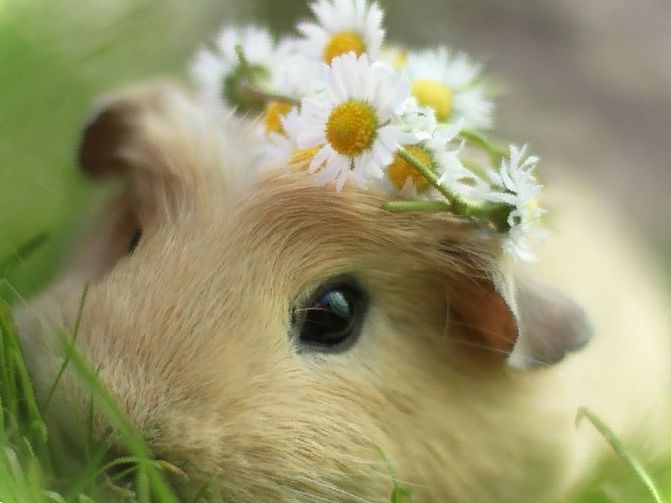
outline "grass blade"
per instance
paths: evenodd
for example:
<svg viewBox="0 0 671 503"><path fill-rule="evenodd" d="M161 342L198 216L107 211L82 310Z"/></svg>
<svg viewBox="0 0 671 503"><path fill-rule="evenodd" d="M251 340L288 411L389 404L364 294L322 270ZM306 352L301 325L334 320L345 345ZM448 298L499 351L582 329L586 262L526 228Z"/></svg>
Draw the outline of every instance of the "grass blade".
<svg viewBox="0 0 671 503"><path fill-rule="evenodd" d="M115 400L100 380L98 373L88 362L75 346L70 346L69 350L71 353L70 360L84 382L88 387L96 400L96 404L105 415L111 426L115 428L132 456L137 458L138 501L151 502L149 492L156 496L156 500L162 503L178 503L178 500L157 466L151 456L143 438L134 428Z"/></svg>
<svg viewBox="0 0 671 503"><path fill-rule="evenodd" d="M647 489L655 503L665 503L651 476L647 472L643 466L625 447L622 443L604 422L587 408L581 407L578 411L576 418L576 424L579 424L583 417L587 418L590 422L611 446L620 459L628 465L631 470Z"/></svg>
<svg viewBox="0 0 671 503"><path fill-rule="evenodd" d="M67 350L64 360L48 392L42 408L42 414L46 416L47 409L60 382L66 369L70 362L71 351ZM72 338L70 344L74 346L78 337L80 324L86 299L89 289L89 283L87 283L84 288L79 303Z"/></svg>
<svg viewBox="0 0 671 503"><path fill-rule="evenodd" d="M31 436L32 440L37 440L40 446L47 442L47 428L39 409L31 381L19 342L18 333L14 324L12 316L8 306L0 302L0 343L3 347L2 354L4 358L3 363L5 367L3 371L9 378L9 383L3 385L2 392L3 405L17 415L13 419L21 419L29 424L29 431L37 435L37 439ZM9 398L13 398L10 402L10 407L7 403ZM11 385L11 389L6 386Z"/></svg>
<svg viewBox="0 0 671 503"><path fill-rule="evenodd" d="M0 262L0 277L3 277L20 262L26 259L36 251L47 241L48 237L47 233L40 233L21 245L11 254Z"/></svg>

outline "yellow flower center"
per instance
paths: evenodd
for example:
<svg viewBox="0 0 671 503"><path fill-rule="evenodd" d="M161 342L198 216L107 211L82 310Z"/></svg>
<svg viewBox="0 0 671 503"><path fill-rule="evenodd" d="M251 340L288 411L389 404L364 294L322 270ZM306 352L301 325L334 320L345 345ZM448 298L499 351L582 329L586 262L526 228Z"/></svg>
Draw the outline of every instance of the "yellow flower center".
<svg viewBox="0 0 671 503"><path fill-rule="evenodd" d="M307 168L312 158L316 155L320 148L319 146L305 149L296 149L293 154L289 162L291 166L302 169Z"/></svg>
<svg viewBox="0 0 671 503"><path fill-rule="evenodd" d="M527 202L525 206L526 206L526 208L530 210L534 210L538 209L539 205L539 203L537 199L532 199Z"/></svg>
<svg viewBox="0 0 671 503"><path fill-rule="evenodd" d="M450 117L452 110L453 95L448 86L441 82L427 79L416 79L411 86L411 92L420 105L432 108L436 114L436 118L440 121L445 121Z"/></svg>
<svg viewBox="0 0 671 503"><path fill-rule="evenodd" d="M419 191L423 190L428 184L425 178L409 163L403 159L396 153L392 162L387 168L387 174L393 185L400 190L404 185L407 179L411 178L415 188ZM430 170L435 171L434 163L432 157L424 148L417 146L405 147L408 152Z"/></svg>
<svg viewBox="0 0 671 503"><path fill-rule="evenodd" d="M351 100L334 107L326 123L326 138L334 150L342 155L352 157L357 156L370 147L375 139L378 125L377 117L372 106L361 101Z"/></svg>
<svg viewBox="0 0 671 503"><path fill-rule="evenodd" d="M333 35L327 44L323 51L323 60L329 65L334 58L352 51L358 56L365 52L365 44L361 36L355 32L347 31L342 31Z"/></svg>
<svg viewBox="0 0 671 503"><path fill-rule="evenodd" d="M406 50L400 49L393 54L392 61L392 65L397 69L402 69L406 65L408 54Z"/></svg>
<svg viewBox="0 0 671 503"><path fill-rule="evenodd" d="M289 103L280 101L272 101L267 104L265 110L263 120L267 133L271 133L273 132L280 133L284 132L281 119L284 116L293 108L293 105Z"/></svg>

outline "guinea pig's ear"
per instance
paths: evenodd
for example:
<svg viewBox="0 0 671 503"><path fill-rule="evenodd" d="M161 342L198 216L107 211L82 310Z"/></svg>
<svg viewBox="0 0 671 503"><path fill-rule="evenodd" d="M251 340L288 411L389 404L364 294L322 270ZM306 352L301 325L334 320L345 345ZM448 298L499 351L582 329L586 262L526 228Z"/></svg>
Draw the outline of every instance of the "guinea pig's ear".
<svg viewBox="0 0 671 503"><path fill-rule="evenodd" d="M200 155L192 156L192 142L199 132L199 127L193 127L202 114L186 91L175 84L160 82L125 91L100 101L83 132L78 153L78 163L84 174L96 179L114 177L125 179L127 183L127 194L143 207L176 203L175 198L182 197L197 186L204 173L198 162Z"/></svg>
<svg viewBox="0 0 671 503"><path fill-rule="evenodd" d="M518 337L515 345L507 360L509 365L516 368L535 368L559 362L569 353L583 348L589 341L594 333L590 318L582 307L565 294L547 285L526 278L519 282L515 290L516 296L518 327Z"/></svg>
<svg viewBox="0 0 671 503"><path fill-rule="evenodd" d="M589 340L592 334L592 326L584 310L575 302L562 293L550 287L526 278L517 280L505 267L492 263L463 269L450 303L451 317L466 333L484 342L497 353L505 355L507 364L514 368L527 369L545 366L559 362L570 353L583 347Z"/></svg>
<svg viewBox="0 0 671 503"><path fill-rule="evenodd" d="M107 100L98 105L82 134L78 155L78 164L84 173L94 178L120 174L126 171L133 162L132 157L126 148L135 141L134 137L137 133L137 127L134 126L135 118L139 111L132 101L124 100Z"/></svg>
<svg viewBox="0 0 671 503"><path fill-rule="evenodd" d="M249 125L233 117L231 113L205 100L179 84L161 81L123 91L100 102L83 132L78 154L78 163L83 172L93 178L120 177L128 181L129 194L145 205L153 204L161 209L179 204L206 204L208 199L199 195L215 186L225 191L253 180L252 131Z"/></svg>
<svg viewBox="0 0 671 503"><path fill-rule="evenodd" d="M161 81L123 91L101 101L83 130L78 152L78 164L83 173L93 179L114 178L122 182L121 192L109 206L86 236L73 260L73 268L90 277L104 275L121 259L137 252L158 228L174 221L175 215L188 214L190 209L210 204L215 198L204 195L209 191L221 194L239 182L238 173L250 172L249 148L245 148L245 128L222 110L208 104L179 84Z"/></svg>

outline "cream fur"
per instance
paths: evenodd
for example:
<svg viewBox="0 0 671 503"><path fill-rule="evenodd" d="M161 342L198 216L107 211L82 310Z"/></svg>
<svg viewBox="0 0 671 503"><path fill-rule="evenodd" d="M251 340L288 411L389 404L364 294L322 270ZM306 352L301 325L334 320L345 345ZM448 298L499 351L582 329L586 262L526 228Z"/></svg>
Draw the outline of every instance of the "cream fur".
<svg viewBox="0 0 671 503"><path fill-rule="evenodd" d="M568 187L559 188L557 233L530 274L550 281L586 305L598 333L588 347L555 366L523 372L505 367L505 356L473 336L451 317L449 306L480 301L470 275L486 280L497 260L490 244L479 239L476 231L441 215L385 213L379 197L358 191L313 187L303 174L256 173L250 154L254 139L249 127L167 83L123 94L105 105L121 114L125 136L103 170L125 172L128 187L84 242L60 278L44 294L16 312L32 373L43 396L62 358L55 331L72 328L83 285L92 280L80 328L79 345L148 442L155 455L181 466L190 474L190 482L174 481L184 493L195 489L214 472L226 501L388 501L393 483L383 453L402 482L414 491L417 502L551 502L565 500L609 451L587 423L575 428L574 419L579 405L593 409L647 461L667 454L663 440L669 437L669 325L650 260L631 244L621 222ZM345 272L357 276L373 301L361 338L351 350L339 355L298 354L289 335L291 305L326 279ZM74 420L69 407L85 410L87 397L69 374L59 396L62 406L53 410L66 431ZM133 256L126 257L124 248L137 219L145 234ZM96 433L115 441L103 417L96 418Z"/></svg>

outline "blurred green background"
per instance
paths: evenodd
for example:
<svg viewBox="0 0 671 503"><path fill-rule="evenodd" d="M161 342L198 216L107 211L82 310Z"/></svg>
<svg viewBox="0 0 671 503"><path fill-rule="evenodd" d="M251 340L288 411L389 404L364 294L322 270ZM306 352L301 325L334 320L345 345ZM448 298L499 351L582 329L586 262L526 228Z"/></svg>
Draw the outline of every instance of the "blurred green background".
<svg viewBox="0 0 671 503"><path fill-rule="evenodd" d="M517 142L529 142L544 160L544 170L551 177L569 171L590 181L595 190L604 193L636 232L644 236L663 262L671 255L671 159L671 36L671 3L664 0L618 0L606 2L584 2L580 0L435 0L415 1L386 0L387 27L392 38L414 46L444 43L466 50L482 62L502 90L497 113L501 136ZM95 97L122 84L161 75L181 75L194 49L224 23L246 21L267 24L279 33L308 12L304 1L163 0L34 1L0 0L0 256L4 256L37 233L47 231L51 238L41 251L15 270L9 281L0 287L0 296L10 299L32 294L50 277L76 227L86 218L96 197L91 186L77 175L73 161L78 136Z"/></svg>

